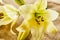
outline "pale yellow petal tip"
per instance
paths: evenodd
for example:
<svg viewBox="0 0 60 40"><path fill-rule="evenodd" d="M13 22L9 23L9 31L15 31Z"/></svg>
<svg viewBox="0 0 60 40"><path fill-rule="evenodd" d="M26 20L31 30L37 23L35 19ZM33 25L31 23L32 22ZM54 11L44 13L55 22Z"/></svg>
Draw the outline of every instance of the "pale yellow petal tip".
<svg viewBox="0 0 60 40"><path fill-rule="evenodd" d="M53 28L53 29L48 30L47 32L53 34L57 33L58 30Z"/></svg>
<svg viewBox="0 0 60 40"><path fill-rule="evenodd" d="M7 4L6 4L3 6L9 7L17 11L17 7L16 9L13 5Z"/></svg>
<svg viewBox="0 0 60 40"><path fill-rule="evenodd" d="M54 30L51 30L52 35L53 34L57 33L58 30L56 29L52 29Z"/></svg>
<svg viewBox="0 0 60 40"><path fill-rule="evenodd" d="M16 19L18 17L17 13L18 14L17 10L14 6L6 4L4 7L5 10L7 15L12 19Z"/></svg>
<svg viewBox="0 0 60 40"><path fill-rule="evenodd" d="M51 21L47 27L46 32L54 34L55 32L56 34L58 30L57 29L53 23Z"/></svg>
<svg viewBox="0 0 60 40"><path fill-rule="evenodd" d="M51 28L50 33L53 34L57 33L58 29L57 31L57 28Z"/></svg>
<svg viewBox="0 0 60 40"><path fill-rule="evenodd" d="M48 12L50 16L50 20L52 20L52 21L57 19L59 15L59 13L54 10L50 9L47 9Z"/></svg>
<svg viewBox="0 0 60 40"><path fill-rule="evenodd" d="M47 0L36 0L36 2L34 4L34 9L37 11L42 9L46 9L47 7Z"/></svg>

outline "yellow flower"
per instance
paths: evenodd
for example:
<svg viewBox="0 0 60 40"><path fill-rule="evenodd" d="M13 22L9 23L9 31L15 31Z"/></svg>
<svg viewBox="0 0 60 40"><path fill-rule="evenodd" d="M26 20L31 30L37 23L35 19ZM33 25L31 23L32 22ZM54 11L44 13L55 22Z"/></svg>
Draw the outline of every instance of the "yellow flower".
<svg viewBox="0 0 60 40"><path fill-rule="evenodd" d="M29 32L30 31L31 31L33 38L33 40L41 40L41 38L45 31L49 32L50 33L56 33L57 31L57 30L54 25L52 21L54 21L58 16L58 12L55 11L50 9L46 9L47 7L47 0L35 0L37 1L33 4L25 5L20 6L20 10L19 8L20 14L24 17L24 21L22 23L17 29L19 32L19 34L17 40L24 40Z"/></svg>
<svg viewBox="0 0 60 40"><path fill-rule="evenodd" d="M18 11L15 11L18 9L16 9L11 5L7 5L7 4L3 6L0 6L0 27L2 25L6 25L10 23L15 20L18 16Z"/></svg>
<svg viewBox="0 0 60 40"><path fill-rule="evenodd" d="M11 23L11 28L10 32L13 34L15 34L12 30L13 25L15 24L19 15L18 11L15 7L11 5L6 4L2 6L0 6L0 26L5 25L9 26L7 25Z"/></svg>

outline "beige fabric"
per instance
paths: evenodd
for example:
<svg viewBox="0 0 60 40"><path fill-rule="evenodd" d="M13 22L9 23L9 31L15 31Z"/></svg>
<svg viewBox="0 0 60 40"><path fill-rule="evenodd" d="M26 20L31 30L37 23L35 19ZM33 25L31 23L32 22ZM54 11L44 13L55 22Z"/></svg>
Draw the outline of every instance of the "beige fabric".
<svg viewBox="0 0 60 40"><path fill-rule="evenodd" d="M60 0L48 0L49 2L53 2L58 3L60 4Z"/></svg>

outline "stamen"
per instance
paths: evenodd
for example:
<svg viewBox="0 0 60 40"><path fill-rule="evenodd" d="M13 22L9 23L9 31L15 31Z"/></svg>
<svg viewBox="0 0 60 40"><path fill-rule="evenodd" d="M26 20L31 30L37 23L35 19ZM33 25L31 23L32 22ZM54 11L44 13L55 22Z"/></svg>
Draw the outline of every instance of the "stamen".
<svg viewBox="0 0 60 40"><path fill-rule="evenodd" d="M45 20L40 20L43 21Z"/></svg>
<svg viewBox="0 0 60 40"><path fill-rule="evenodd" d="M2 19L4 15L3 13L0 13L0 19Z"/></svg>
<svg viewBox="0 0 60 40"><path fill-rule="evenodd" d="M36 17L39 19L41 16Z"/></svg>
<svg viewBox="0 0 60 40"><path fill-rule="evenodd" d="M35 19L38 24L40 25L40 21L39 21L36 19Z"/></svg>
<svg viewBox="0 0 60 40"><path fill-rule="evenodd" d="M44 21L43 17L42 16L41 21Z"/></svg>
<svg viewBox="0 0 60 40"><path fill-rule="evenodd" d="M35 18L37 14L38 13L35 13Z"/></svg>

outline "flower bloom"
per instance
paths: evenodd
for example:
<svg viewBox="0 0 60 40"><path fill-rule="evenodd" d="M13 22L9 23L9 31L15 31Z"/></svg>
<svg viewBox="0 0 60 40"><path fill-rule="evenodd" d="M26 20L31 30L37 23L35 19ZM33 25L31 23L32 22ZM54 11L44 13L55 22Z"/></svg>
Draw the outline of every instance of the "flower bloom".
<svg viewBox="0 0 60 40"><path fill-rule="evenodd" d="M34 40L40 40L45 31L49 33L56 33L57 31L57 30L55 26L52 21L54 21L58 16L58 12L55 11L51 9L46 9L47 7L47 0L35 0L37 1L33 4L25 5L20 6L20 10L19 8L20 14L24 17L24 21L22 23L17 29L19 32L19 34L17 40L24 40L29 33L31 30L31 32L33 39Z"/></svg>
<svg viewBox="0 0 60 40"><path fill-rule="evenodd" d="M11 5L5 4L7 5L0 6L0 27L2 25L6 25L10 23L15 20L18 16L18 14L17 9L16 9Z"/></svg>
<svg viewBox="0 0 60 40"><path fill-rule="evenodd" d="M11 26L10 24L11 28L11 33L15 34L12 30L13 25L14 25L17 20L18 16L19 16L18 13L17 9L13 6L12 5L4 4L5 5L1 5L0 8L0 28L3 24L5 28L5 25L9 26L7 25L11 23Z"/></svg>

